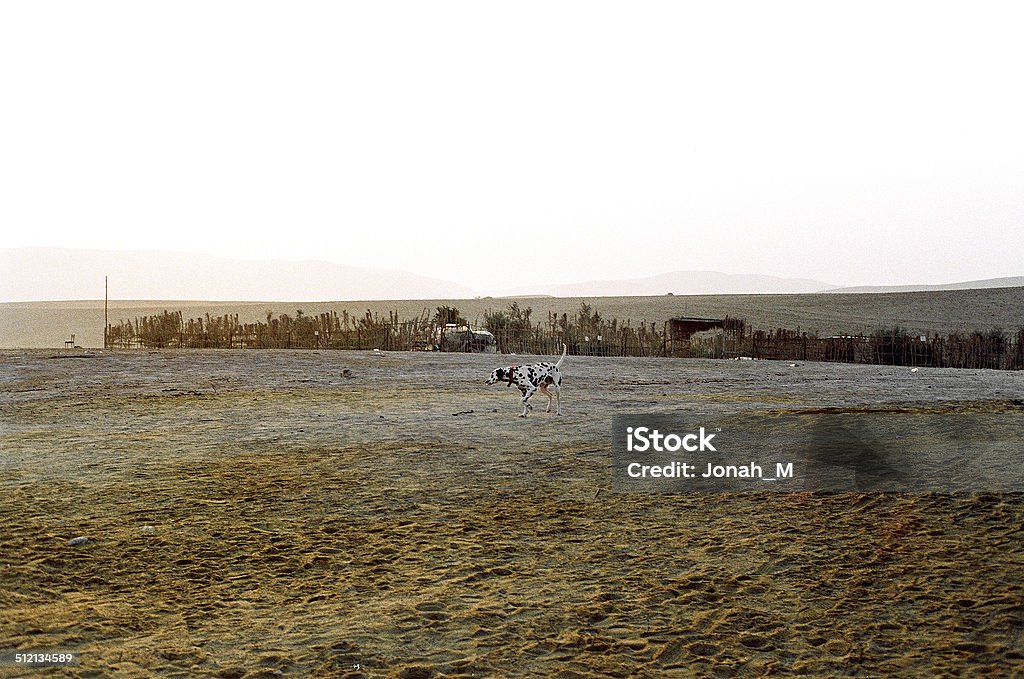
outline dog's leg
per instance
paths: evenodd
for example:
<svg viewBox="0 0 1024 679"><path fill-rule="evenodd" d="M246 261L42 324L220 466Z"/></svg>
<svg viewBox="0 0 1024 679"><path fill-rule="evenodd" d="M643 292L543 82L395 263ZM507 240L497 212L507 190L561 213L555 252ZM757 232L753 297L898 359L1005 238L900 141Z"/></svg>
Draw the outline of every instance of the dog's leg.
<svg viewBox="0 0 1024 679"><path fill-rule="evenodd" d="M556 415L561 416L560 407L560 386L557 382L553 385L555 393L556 401ZM550 409L550 402L549 407Z"/></svg>
<svg viewBox="0 0 1024 679"><path fill-rule="evenodd" d="M540 391L548 398L548 402L547 407L545 412L551 412L551 407L553 396L549 390L547 384L541 384L539 387Z"/></svg>
<svg viewBox="0 0 1024 679"><path fill-rule="evenodd" d="M522 399L523 406L523 410L520 417L524 418L527 416L527 412L532 406L528 402L529 398L535 393L536 387L531 386L525 390Z"/></svg>

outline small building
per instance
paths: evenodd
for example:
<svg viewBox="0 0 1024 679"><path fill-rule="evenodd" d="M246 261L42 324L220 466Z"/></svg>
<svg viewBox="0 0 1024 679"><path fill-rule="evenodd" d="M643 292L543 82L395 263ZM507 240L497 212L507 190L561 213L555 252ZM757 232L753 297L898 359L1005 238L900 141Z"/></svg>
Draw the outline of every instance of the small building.
<svg viewBox="0 0 1024 679"><path fill-rule="evenodd" d="M678 357L694 357L723 358L735 353L739 340L743 335L745 323L742 319L735 319L727 316L723 319L688 317L671 318L668 322L668 344L666 355Z"/></svg>

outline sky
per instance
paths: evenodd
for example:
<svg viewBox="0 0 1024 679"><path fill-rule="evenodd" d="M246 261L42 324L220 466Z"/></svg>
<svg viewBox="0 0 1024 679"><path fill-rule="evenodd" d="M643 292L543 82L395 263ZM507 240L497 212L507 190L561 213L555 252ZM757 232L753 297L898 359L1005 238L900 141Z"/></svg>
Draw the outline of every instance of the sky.
<svg viewBox="0 0 1024 679"><path fill-rule="evenodd" d="M251 259L319 260L427 274L488 292L532 284L634 278L685 269L811 278L839 285L937 283L1024 274L1024 89L1020 84L1022 10L1009 3L625 3L573 2L288 3L204 2L0 3L0 248L43 246L190 252Z"/></svg>

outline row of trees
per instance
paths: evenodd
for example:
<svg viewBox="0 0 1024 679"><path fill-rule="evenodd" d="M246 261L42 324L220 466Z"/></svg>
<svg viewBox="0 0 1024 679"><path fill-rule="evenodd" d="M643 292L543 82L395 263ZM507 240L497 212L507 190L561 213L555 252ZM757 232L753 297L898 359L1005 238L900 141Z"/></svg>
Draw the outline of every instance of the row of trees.
<svg viewBox="0 0 1024 679"><path fill-rule="evenodd" d="M547 354L560 354L564 343L573 355L636 356L664 355L667 329L664 325L659 329L656 324L643 321L636 325L630 320L606 319L585 301L574 314L549 312L545 322L533 322L531 308L521 308L515 301L505 310L484 313L484 327L495 335L500 350L504 352Z"/></svg>
<svg viewBox="0 0 1024 679"><path fill-rule="evenodd" d="M206 316L186 319L180 311L165 311L161 314L121 321L109 327L107 335L111 347L256 348L394 349L399 350L425 349L435 346L439 330L449 324L464 326L470 324L457 307L438 306L431 315L426 309L418 318L403 321L395 311L384 316L368 311L361 317L332 311L309 316L300 309L293 315L267 313L264 321L241 323L237 315ZM619 355L656 355L663 350L664 332L651 323L644 322L634 326L631 321L606 320L590 305L583 303L575 315L549 313L545 323L534 323L531 309L512 301L506 309L484 311L483 328L494 334L500 351L522 353L560 353L563 342L576 354Z"/></svg>
<svg viewBox="0 0 1024 679"><path fill-rule="evenodd" d="M237 315L209 316L185 319L180 311L165 311L157 315L121 321L109 327L107 332L108 344L113 347L196 348L318 348L339 349L400 348L429 331L430 322L423 318L400 321L397 312L389 312L386 317L368 310L363 317L356 317L344 312L340 315L333 311L308 316L300 309L293 315L267 312L265 321L241 324Z"/></svg>
<svg viewBox="0 0 1024 679"><path fill-rule="evenodd" d="M484 312L483 327L495 335L498 350L505 353L559 354L564 342L575 355L660 356L668 355L726 357L743 355L763 359L828 361L940 367L1024 369L1024 326L1012 334L998 329L922 337L899 327L880 329L870 336L825 337L784 329L771 331L753 330L740 319L729 319L729 332L710 342L695 340L681 352L670 341L667 325L607 319L586 302L573 314L549 313L545 321L534 321L531 308L512 302L504 309ZM438 306L432 314L426 309L418 318L402 320L396 311L383 316L368 310L362 317L332 311L308 316L300 309L292 315L267 313L265 321L241 323L237 315L185 319L179 310L120 322L108 328L108 342L111 347L248 348L303 348L409 350L436 348L440 329L449 324L469 325L457 307Z"/></svg>

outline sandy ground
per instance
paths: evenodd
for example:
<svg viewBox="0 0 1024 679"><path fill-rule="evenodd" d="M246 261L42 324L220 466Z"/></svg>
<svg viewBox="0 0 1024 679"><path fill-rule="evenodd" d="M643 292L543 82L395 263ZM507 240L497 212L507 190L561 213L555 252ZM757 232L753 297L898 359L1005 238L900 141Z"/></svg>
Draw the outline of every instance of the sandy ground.
<svg viewBox="0 0 1024 679"><path fill-rule="evenodd" d="M1007 676L1024 674L1024 499L1019 495L784 494L680 495L615 494L610 491L610 417L621 412L720 413L886 405L986 410L1014 409L1024 390L1020 373L891 368L853 365L651 359L567 358L562 418L539 411L519 420L515 390L482 384L490 370L510 360L497 356L335 352L110 352L6 351L0 362L0 648L79 650L82 664L69 670L0 670L14 676L561 676Z"/></svg>

